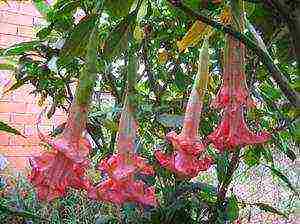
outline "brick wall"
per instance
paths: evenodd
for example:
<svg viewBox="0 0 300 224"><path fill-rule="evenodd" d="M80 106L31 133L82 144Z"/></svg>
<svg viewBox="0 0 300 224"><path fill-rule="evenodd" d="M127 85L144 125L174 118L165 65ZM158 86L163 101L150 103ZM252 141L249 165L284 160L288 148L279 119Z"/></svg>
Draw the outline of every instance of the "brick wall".
<svg viewBox="0 0 300 224"><path fill-rule="evenodd" d="M22 137L0 132L0 153L6 157L10 163L10 167L16 171L24 171L28 165L28 157L39 152L38 140L36 126L35 127L36 120L42 108L37 105L37 100L34 96L29 94L32 91L33 87L29 85L23 86L17 90L7 95L3 95L3 90L14 82L12 75L8 72L0 71L0 120L6 122L20 131L28 138L24 139ZM0 47L4 48L16 43L27 41L31 41L34 37L34 30L43 23L41 16L30 2L31 1L21 3L16 1L9 1L9 3L0 3ZM51 120L43 119L42 122L41 129L46 132L52 129L66 119L64 115L65 114L61 113L55 115Z"/></svg>

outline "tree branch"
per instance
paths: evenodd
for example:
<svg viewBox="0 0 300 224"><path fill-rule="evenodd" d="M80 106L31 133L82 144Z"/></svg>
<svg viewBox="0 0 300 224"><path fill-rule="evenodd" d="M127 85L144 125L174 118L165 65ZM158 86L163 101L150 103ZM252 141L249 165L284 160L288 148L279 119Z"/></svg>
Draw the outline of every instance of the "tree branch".
<svg viewBox="0 0 300 224"><path fill-rule="evenodd" d="M290 87L287 80L278 67L273 61L270 55L266 54L263 49L258 46L254 41L250 39L242 33L236 31L230 27L222 24L216 21L212 20L206 16L194 11L188 7L183 4L172 4L172 0L167 0L175 7L181 10L188 15L194 17L198 20L211 26L220 31L227 33L240 41L248 48L255 52L268 69L272 77L275 81L283 93L293 106L297 108L300 107L300 98L299 94Z"/></svg>
<svg viewBox="0 0 300 224"><path fill-rule="evenodd" d="M218 193L218 201L222 203L223 202L225 201L226 194L233 175L239 164L239 158L240 150L238 149L239 150L235 151L231 159L228 169L226 173L226 177L222 184L221 183L220 189Z"/></svg>

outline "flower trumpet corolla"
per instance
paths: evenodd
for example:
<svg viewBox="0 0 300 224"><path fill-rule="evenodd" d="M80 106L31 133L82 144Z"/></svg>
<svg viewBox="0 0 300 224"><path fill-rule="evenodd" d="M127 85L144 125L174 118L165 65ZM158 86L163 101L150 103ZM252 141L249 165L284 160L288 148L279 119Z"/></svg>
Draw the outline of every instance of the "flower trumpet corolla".
<svg viewBox="0 0 300 224"><path fill-rule="evenodd" d="M95 66L95 62L97 53L97 34L95 28L90 35L89 43L87 47L86 64L81 74L78 86L76 90L76 96L72 104L65 127L62 134L55 138L43 135L38 128L40 140L50 146L50 150L44 152L40 155L30 159L32 170L29 176L29 180L37 189L38 198L49 202L54 199L65 195L68 187L87 189L90 187L90 182L85 175L85 171L89 164L87 157L91 149L91 145L89 144L88 140L83 137L83 132L86 126L88 107L92 91L97 75L97 71ZM41 117L40 116L38 123L39 125Z"/></svg>
<svg viewBox="0 0 300 224"><path fill-rule="evenodd" d="M233 151L240 147L248 145L266 142L270 137L270 133L264 132L255 134L249 130L245 122L244 113L246 107L255 107L254 103L250 98L246 83L246 77L244 69L245 52L245 48L244 44L229 35L226 35L226 46L224 56L224 68L223 83L219 92L216 98L211 104L216 108L223 108L223 116L219 125L208 137L213 144L218 150L222 151L226 150ZM232 18L231 21L235 21Z"/></svg>
<svg viewBox="0 0 300 224"><path fill-rule="evenodd" d="M179 135L174 132L171 132L166 135L166 139L170 141L175 151L171 155L167 155L158 150L155 153L156 158L160 164L175 173L182 178L191 178L197 176L200 171L207 170L212 165L213 161L210 156L206 155L206 151L198 136L198 131L202 106L202 102L209 76L208 75L208 41L204 40L203 46L200 55L198 67L198 72L190 95L185 114L182 131Z"/></svg>
<svg viewBox="0 0 300 224"><path fill-rule="evenodd" d="M143 205L155 206L157 204L153 187L146 187L144 183L140 180L136 180L135 176L139 174L154 175L154 171L151 166L146 163L145 159L139 156L134 153L134 144L136 136L137 124L133 117L131 108L127 99L120 119L117 143L118 152L110 157L101 161L98 167L100 171L107 173L108 179L98 185L90 190L89 195L91 198L112 203L119 205L123 204L126 202L131 202Z"/></svg>
<svg viewBox="0 0 300 224"><path fill-rule="evenodd" d="M42 141L46 143L51 147L51 151L44 151L41 155L31 158L30 162L32 169L31 173L29 177L31 183L37 188L38 198L43 201L51 201L56 198L64 196L68 187L72 187L78 189L88 189L90 185L89 181L85 176L85 171L89 164L87 156L91 148L90 143L81 135L85 127L87 110L78 106L72 106L66 126L60 137L54 139L44 135L39 131L39 135Z"/></svg>

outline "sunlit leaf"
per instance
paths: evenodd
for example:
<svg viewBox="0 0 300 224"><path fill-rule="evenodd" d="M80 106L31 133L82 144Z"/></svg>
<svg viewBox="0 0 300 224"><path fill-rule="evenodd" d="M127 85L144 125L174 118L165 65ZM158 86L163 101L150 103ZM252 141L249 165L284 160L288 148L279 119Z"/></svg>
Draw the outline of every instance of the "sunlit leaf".
<svg viewBox="0 0 300 224"><path fill-rule="evenodd" d="M205 32L204 32L207 26L207 25L198 20L196 20L192 26L188 31L186 34L177 44L179 51L180 52L184 51L187 47L191 46L195 46L204 36Z"/></svg>
<svg viewBox="0 0 300 224"><path fill-rule="evenodd" d="M29 42L24 42L13 45L5 49L4 50L1 55L3 56L7 56L20 55L25 53L26 52L33 51L37 49L37 47L41 45L42 44L38 41L31 41Z"/></svg>

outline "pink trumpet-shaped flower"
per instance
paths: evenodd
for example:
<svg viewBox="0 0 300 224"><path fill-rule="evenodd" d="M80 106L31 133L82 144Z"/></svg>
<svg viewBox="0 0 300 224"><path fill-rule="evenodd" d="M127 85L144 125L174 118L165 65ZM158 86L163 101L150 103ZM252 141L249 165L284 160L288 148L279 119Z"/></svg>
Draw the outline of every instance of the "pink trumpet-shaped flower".
<svg viewBox="0 0 300 224"><path fill-rule="evenodd" d="M236 40L231 36L227 36L227 42L225 50L224 65L224 69L223 84L216 98L211 104L216 108L224 108L230 105L241 106L245 105L251 107L255 106L249 95L248 90L246 84L246 78L245 73L243 68L244 62L245 46L240 42Z"/></svg>
<svg viewBox="0 0 300 224"><path fill-rule="evenodd" d="M146 187L143 181L134 179L136 174L154 175L154 171L152 167L146 163L146 161L141 157L137 156L134 152L134 141L136 136L137 124L133 117L128 101L126 101L120 120L119 127L118 139L117 143L118 153L113 155L110 157L101 161L99 165L99 170L108 174L108 179L89 190L89 196L94 199L114 203L120 205L126 202L133 202L138 204L155 206L157 203L153 187Z"/></svg>
<svg viewBox="0 0 300 224"><path fill-rule="evenodd" d="M198 71L192 91L187 106L182 131L178 136L175 132L171 132L166 135L166 139L170 141L175 151L170 155L166 155L158 150L155 153L156 158L160 164L175 173L180 177L185 178L191 178L197 176L200 171L206 170L212 165L213 161L211 157L205 154L205 146L201 142L198 136L198 130L202 106L202 100L208 81L208 43L205 39L200 56Z"/></svg>
<svg viewBox="0 0 300 224"><path fill-rule="evenodd" d="M249 95L246 84L246 79L244 69L244 60L245 48L243 44L227 34L227 45L225 53L223 84L216 99L212 103L213 106L217 108L224 108L222 121L216 129L208 137L215 147L221 151L227 150L232 151L239 147L242 147L246 145L266 142L270 138L270 134L264 132L256 134L252 132L248 129L244 119L244 113L245 107L254 107L254 104Z"/></svg>
<svg viewBox="0 0 300 224"><path fill-rule="evenodd" d="M72 105L64 132L57 138L51 138L48 136L44 136L39 130L39 135L42 141L51 146L51 151L47 151L38 156L31 158L30 162L32 167L32 170L29 178L32 184L37 188L38 198L49 202L58 197L64 196L68 187L72 187L78 189L82 188L87 190L90 186L90 183L88 179L85 175L85 171L89 164L87 156L91 148L90 143L81 135L86 125L87 108L84 106Z"/></svg>
<svg viewBox="0 0 300 224"><path fill-rule="evenodd" d="M224 111L223 118L220 124L217 128L213 133L209 135L210 140L212 141L215 147L221 151L223 151L226 149L230 151L234 151L237 147L241 147L252 144L264 143L270 138L270 134L266 132L263 132L256 134L252 132L248 129L246 124L244 120L244 109L245 108L241 107L233 108L227 108Z"/></svg>

